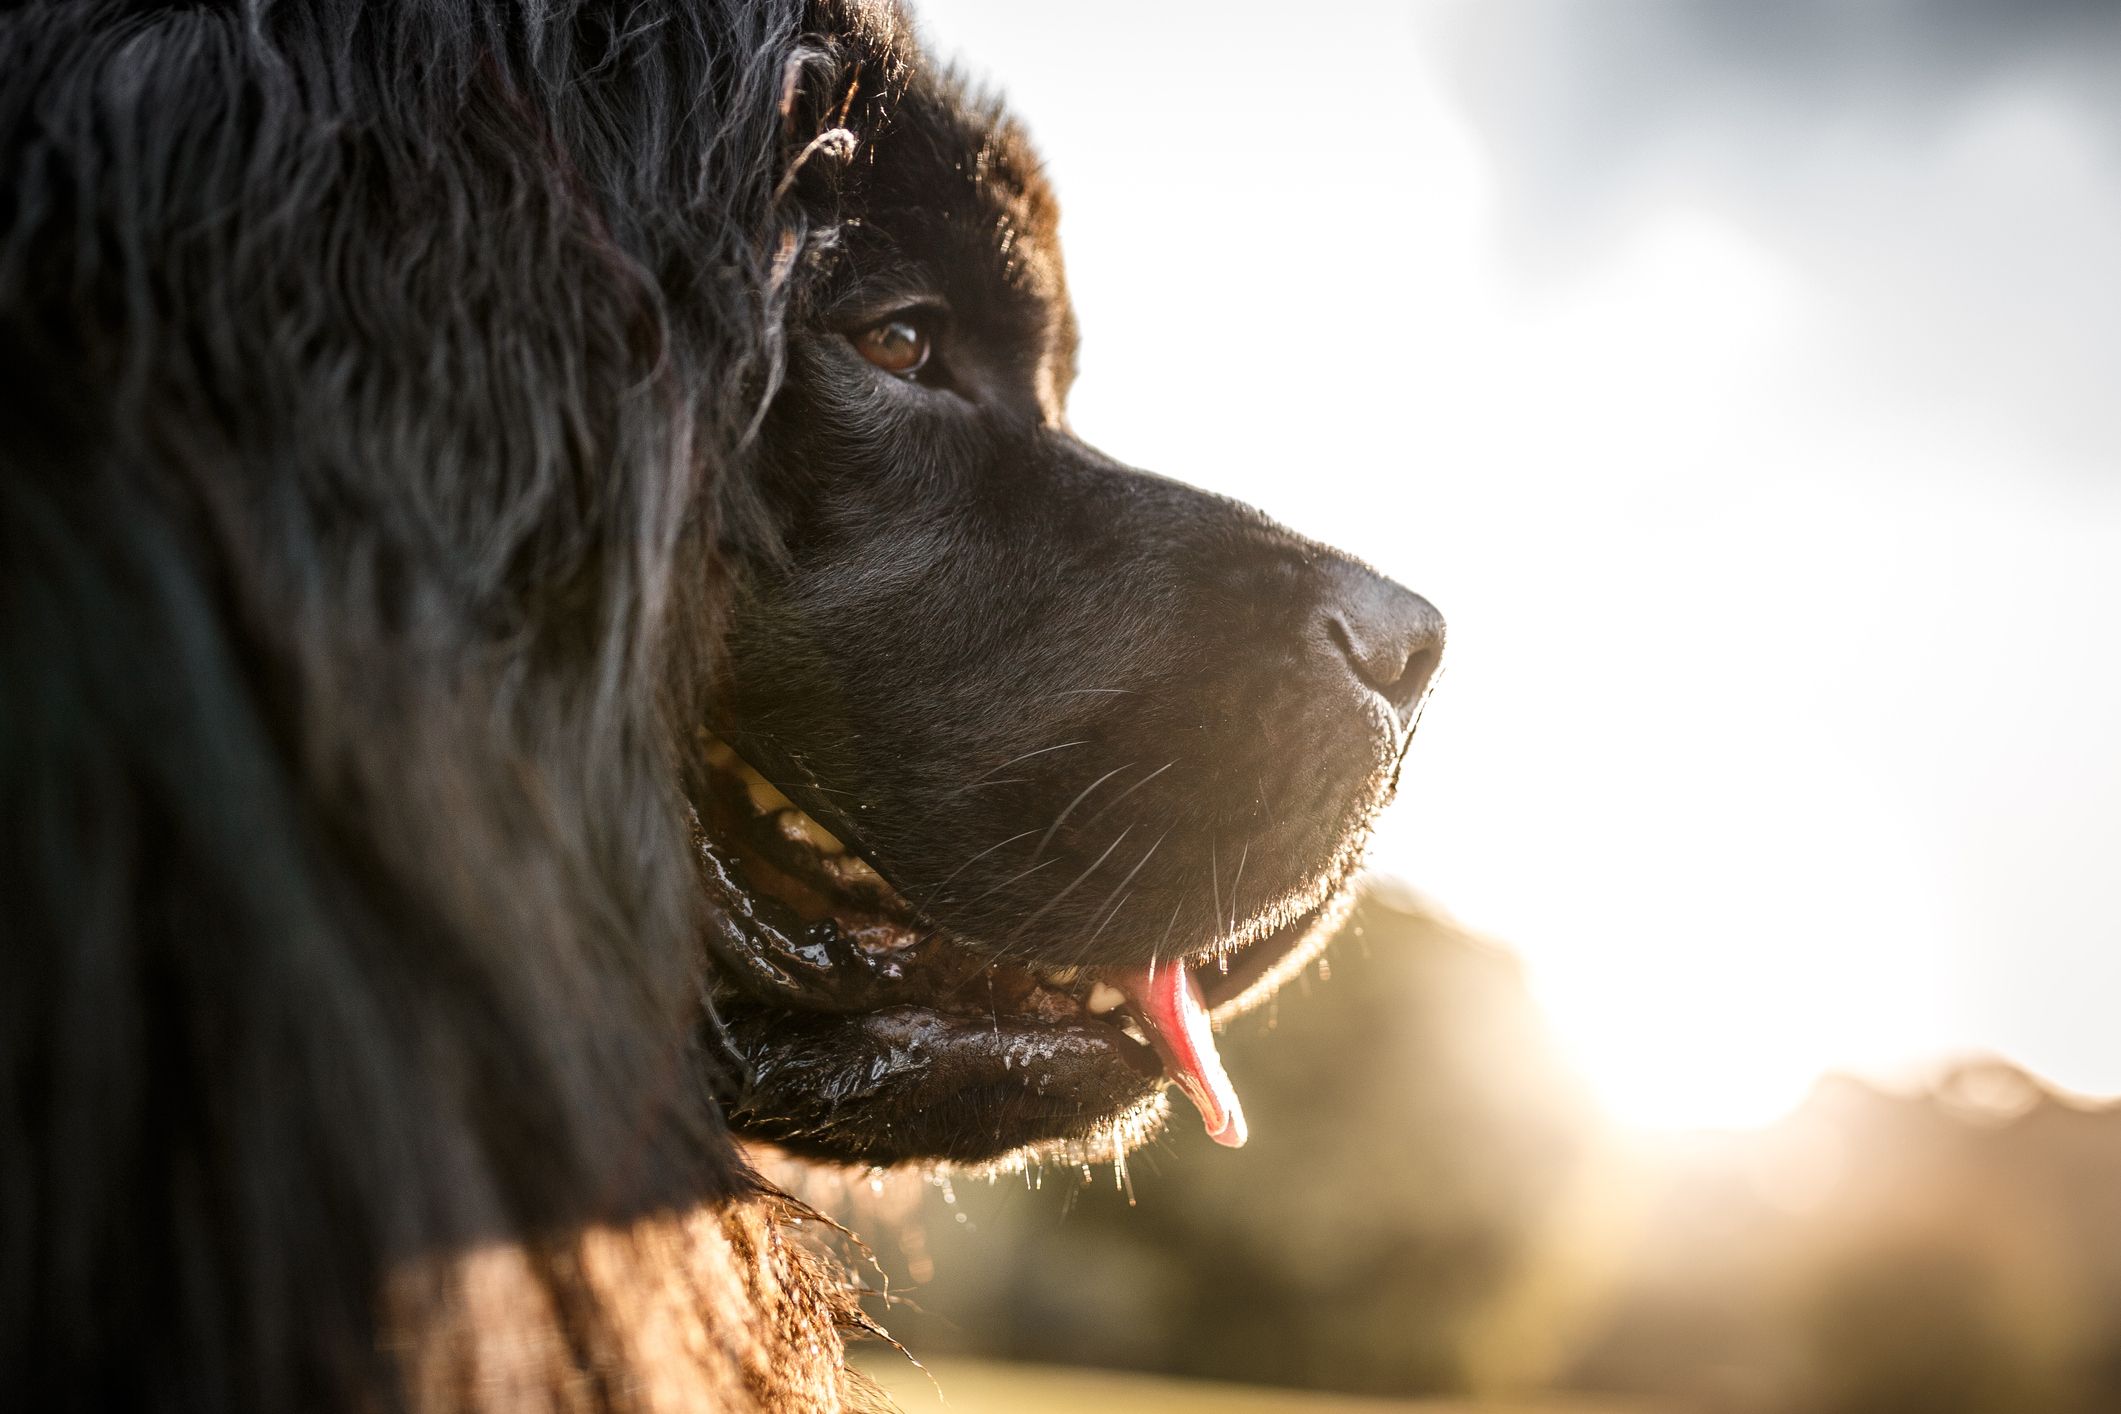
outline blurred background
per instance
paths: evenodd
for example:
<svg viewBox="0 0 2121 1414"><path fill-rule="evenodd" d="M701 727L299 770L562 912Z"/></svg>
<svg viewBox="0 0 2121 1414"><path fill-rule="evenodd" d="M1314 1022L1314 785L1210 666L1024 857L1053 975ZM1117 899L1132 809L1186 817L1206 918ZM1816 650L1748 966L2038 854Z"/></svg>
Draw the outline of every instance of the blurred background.
<svg viewBox="0 0 2121 1414"><path fill-rule="evenodd" d="M1058 190L1084 341L1076 429L1119 458L1252 501L1302 530L1360 553L1444 609L1452 645L1374 863L1374 894L1320 976L1233 1028L1224 1049L1255 1138L1227 1154L1182 1121L1127 1174L1056 1172L946 1185L883 1177L817 1195L871 1241L896 1295L890 1329L934 1365L953 1408L1248 1408L1232 1390L1018 1375L960 1358L1103 1368L1398 1399L1563 1400L1553 1408L1857 1411L2121 1411L2121 1109L2121 843L2121 28L2113 0L1431 0L1313 5L915 2L932 46L1003 88L1042 148Z"/></svg>

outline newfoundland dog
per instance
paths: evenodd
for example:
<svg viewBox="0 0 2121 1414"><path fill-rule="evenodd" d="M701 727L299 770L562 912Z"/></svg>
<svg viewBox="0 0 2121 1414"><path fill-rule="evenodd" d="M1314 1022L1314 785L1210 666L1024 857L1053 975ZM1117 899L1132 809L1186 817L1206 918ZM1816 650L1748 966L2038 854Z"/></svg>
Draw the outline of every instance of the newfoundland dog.
<svg viewBox="0 0 2121 1414"><path fill-rule="evenodd" d="M926 60L897 7L844 0L29 0L0 18L0 828L0 1384L18 1409L327 1410L830 1408L864 1398L840 1357L861 1293L809 1234L819 1224L747 1167L744 1137L827 1162L991 1167L1030 1155L1115 1156L1156 1127L1173 1084L1225 1145L1247 1132L1211 1033L1307 960L1340 917L1371 820L1390 794L1443 639L1423 599L1239 505L1119 464L1071 436L1065 410L1077 352L1048 186L1001 107Z"/></svg>

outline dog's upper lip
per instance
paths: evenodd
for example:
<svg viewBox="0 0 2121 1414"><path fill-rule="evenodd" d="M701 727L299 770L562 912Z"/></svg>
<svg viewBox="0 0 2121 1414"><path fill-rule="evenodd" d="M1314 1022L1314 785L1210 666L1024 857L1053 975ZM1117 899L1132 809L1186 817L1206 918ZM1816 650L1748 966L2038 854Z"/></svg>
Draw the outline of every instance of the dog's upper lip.
<svg viewBox="0 0 2121 1414"><path fill-rule="evenodd" d="M1198 1106L1209 1135L1232 1148L1245 1142L1247 1130L1240 1102L1217 1053L1212 1032L1305 961L1322 941L1345 886L1344 877L1314 906L1242 949L1224 942L1198 956L1155 960L1139 966L1047 968L999 959L931 924L869 867L718 739L708 740L708 759L716 777L694 809L701 877L711 899L706 942L723 980L758 1002L803 1013L878 1014L898 1007L990 1016L994 1027L1093 1026L1122 1048L1153 1047L1167 1077ZM772 858L738 859L699 819L701 808L717 811L722 824L757 849L799 851L812 878L783 878ZM784 896L791 893L810 899L809 918ZM757 869L778 882L778 891L758 887Z"/></svg>

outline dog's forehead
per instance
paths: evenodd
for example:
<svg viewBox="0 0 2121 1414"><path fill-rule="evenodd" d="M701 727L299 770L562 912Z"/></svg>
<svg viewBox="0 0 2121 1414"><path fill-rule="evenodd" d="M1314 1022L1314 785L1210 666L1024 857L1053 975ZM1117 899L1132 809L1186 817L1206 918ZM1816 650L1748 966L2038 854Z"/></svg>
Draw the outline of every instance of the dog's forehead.
<svg viewBox="0 0 2121 1414"><path fill-rule="evenodd" d="M937 63L923 48L908 15L896 4L855 3L834 21L850 63L841 72L831 102L837 122L855 122L858 143L869 147L882 186L902 188L895 195L950 200L966 215L979 215L1003 238L1024 249L1026 259L1056 248L1057 205L1030 137L998 95L950 65Z"/></svg>
<svg viewBox="0 0 2121 1414"><path fill-rule="evenodd" d="M1004 111L996 109L966 135L977 139L976 149L958 159L968 180L973 212L982 221L1012 283L1048 299L1064 297L1058 231L1058 205L1036 153L1020 127Z"/></svg>
<svg viewBox="0 0 2121 1414"><path fill-rule="evenodd" d="M858 152L855 165L866 168L861 217L881 227L901 255L942 265L963 296L1025 330L1042 351L1039 397L1056 418L1074 376L1077 335L1059 239L1059 205L1037 153L1024 130L999 101L970 88L946 70L917 74L873 135L867 164Z"/></svg>
<svg viewBox="0 0 2121 1414"><path fill-rule="evenodd" d="M1013 289L1053 303L1066 298L1058 236L1059 207L1041 162L1025 131L999 102L969 89L947 72L912 86L878 143L878 196L885 205L903 212L917 211L954 229L964 243L991 252L996 269Z"/></svg>

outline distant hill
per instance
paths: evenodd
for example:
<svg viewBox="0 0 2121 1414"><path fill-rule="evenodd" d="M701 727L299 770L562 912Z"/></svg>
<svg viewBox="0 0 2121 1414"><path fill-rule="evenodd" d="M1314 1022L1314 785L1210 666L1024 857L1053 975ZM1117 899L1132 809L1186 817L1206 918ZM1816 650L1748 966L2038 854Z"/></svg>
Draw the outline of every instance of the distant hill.
<svg viewBox="0 0 2121 1414"><path fill-rule="evenodd" d="M1793 1116L1762 1133L1673 1143L1642 1167L1631 1224L1563 1380L1578 1386L1687 1392L1721 1409L1889 1411L2121 1411L2121 1110L2062 1098L2013 1065L1984 1059L1959 1066L1926 1095L1895 1095L1841 1076L1824 1081Z"/></svg>

